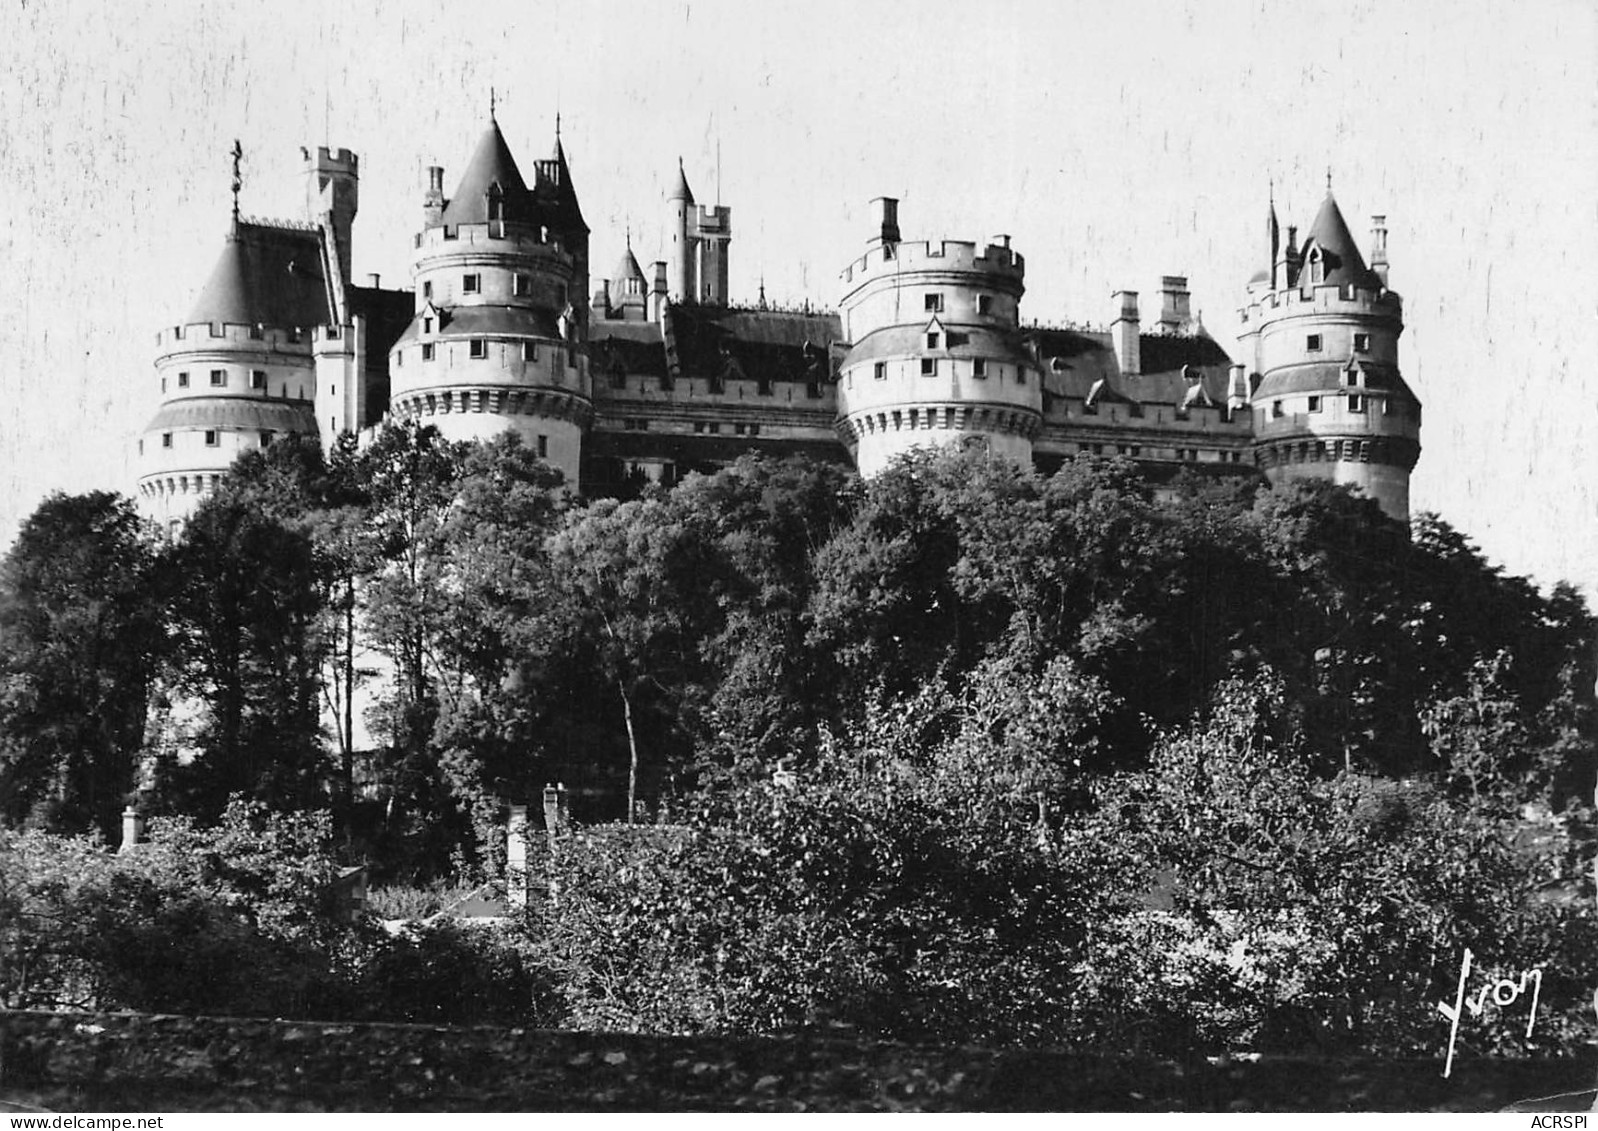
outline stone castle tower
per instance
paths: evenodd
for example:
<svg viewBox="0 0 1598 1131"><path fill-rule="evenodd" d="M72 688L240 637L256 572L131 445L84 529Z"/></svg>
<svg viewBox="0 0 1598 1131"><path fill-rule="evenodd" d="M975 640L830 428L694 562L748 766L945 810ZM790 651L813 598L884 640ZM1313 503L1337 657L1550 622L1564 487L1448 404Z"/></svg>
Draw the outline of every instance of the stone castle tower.
<svg viewBox="0 0 1598 1131"><path fill-rule="evenodd" d="M666 259L641 266L628 236L611 279L590 279L589 238L556 122L555 148L525 179L492 113L451 197L440 166L429 170L409 290L353 281L352 231L359 200L359 161L348 149L304 150L307 219L274 222L239 216L237 157L233 216L216 265L184 321L159 331L155 373L161 404L139 439L140 507L166 530L181 524L240 454L288 436L366 435L389 415L435 424L448 439L482 439L512 430L584 493L625 494L758 452L851 462L868 477L913 448L961 445L1049 473L1072 457L1117 455L1135 461L1156 487L1181 473L1327 479L1360 488L1396 519L1407 519L1409 477L1419 455L1420 403L1398 371L1403 303L1387 286L1386 225L1374 217L1368 266L1329 192L1301 246L1292 227L1283 242L1272 203L1260 270L1248 284L1236 359L1211 338L1191 305L1185 274L1161 278L1158 318L1144 325L1134 290L1116 291L1108 327L1021 325L1026 263L1003 235L984 242L902 240L896 199L878 198L866 252L842 271L839 311L732 303L729 289L730 207L698 207L680 165L664 211Z"/></svg>
<svg viewBox="0 0 1598 1131"><path fill-rule="evenodd" d="M1367 266L1329 190L1301 247L1292 228L1283 244L1273 202L1267 215L1268 266L1249 281L1238 343L1252 371L1255 463L1272 482L1319 477L1360 488L1396 520L1408 519L1410 475L1419 456L1420 403L1399 374L1398 341L1403 329L1401 297L1389 289L1385 217L1372 217L1371 264Z"/></svg>
<svg viewBox="0 0 1598 1131"><path fill-rule="evenodd" d="M587 353L587 236L558 136L553 158L539 164L534 187L527 186L495 120L491 119L452 197L443 197L443 168L433 167L424 204L424 226L415 240L415 318L388 353L393 412L434 424L450 440L483 440L504 431L516 431L530 448L577 483L583 434L593 416Z"/></svg>
<svg viewBox="0 0 1598 1131"><path fill-rule="evenodd" d="M866 253L842 272L841 328L849 348L839 369L838 430L863 476L878 473L896 456L917 447L958 444L977 447L1024 465L1032 462L1032 441L1042 424L1042 389L1035 363L1020 346L1019 303L1024 291L1024 259L1009 247L1009 236L1000 236L983 248L972 242L902 242L896 199L874 200L877 224Z"/></svg>

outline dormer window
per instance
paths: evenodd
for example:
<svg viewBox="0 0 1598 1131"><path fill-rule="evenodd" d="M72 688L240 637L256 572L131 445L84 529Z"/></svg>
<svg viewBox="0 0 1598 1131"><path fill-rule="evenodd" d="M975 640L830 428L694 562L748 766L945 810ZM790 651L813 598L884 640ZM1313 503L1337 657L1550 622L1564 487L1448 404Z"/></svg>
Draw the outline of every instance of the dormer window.
<svg viewBox="0 0 1598 1131"><path fill-rule="evenodd" d="M1325 268L1323 256L1320 248L1316 247L1311 252L1309 257L1310 273L1312 284L1319 284L1325 282Z"/></svg>
<svg viewBox="0 0 1598 1131"><path fill-rule="evenodd" d="M473 273L464 275L462 282L462 290L463 294L475 294L480 293L481 285L481 275Z"/></svg>
<svg viewBox="0 0 1598 1131"><path fill-rule="evenodd" d="M941 335L935 332L926 334L926 348L930 350L935 350L939 348Z"/></svg>
<svg viewBox="0 0 1598 1131"><path fill-rule="evenodd" d="M928 312L936 313L944 311L944 297L942 293L932 292L934 293L927 293L924 297L924 310Z"/></svg>

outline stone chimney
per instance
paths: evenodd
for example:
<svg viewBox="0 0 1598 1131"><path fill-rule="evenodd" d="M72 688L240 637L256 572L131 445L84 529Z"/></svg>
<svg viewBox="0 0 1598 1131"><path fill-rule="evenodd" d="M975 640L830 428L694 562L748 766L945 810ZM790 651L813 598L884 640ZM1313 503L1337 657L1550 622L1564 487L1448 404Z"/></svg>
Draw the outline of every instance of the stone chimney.
<svg viewBox="0 0 1598 1131"><path fill-rule="evenodd" d="M661 323L664 308L668 300L668 266L666 261L655 261L652 265L652 279L651 288L648 298L647 317L650 322Z"/></svg>
<svg viewBox="0 0 1598 1131"><path fill-rule="evenodd" d="M526 908L528 891L528 806L511 804L507 831L506 890L507 905L514 910L520 911Z"/></svg>
<svg viewBox="0 0 1598 1131"><path fill-rule="evenodd" d="M131 802L125 808L122 815L122 840L118 850L119 854L129 853L143 841L145 829L145 818Z"/></svg>
<svg viewBox="0 0 1598 1131"><path fill-rule="evenodd" d="M1115 313L1111 328L1114 348L1121 373L1125 375L1141 374L1140 341L1140 327L1137 291L1119 290L1112 295Z"/></svg>
<svg viewBox="0 0 1598 1131"><path fill-rule="evenodd" d="M444 167L435 165L427 167L429 182L424 199L424 215L427 225L435 225L439 223L446 204L443 185Z"/></svg>
<svg viewBox="0 0 1598 1131"><path fill-rule="evenodd" d="M1166 275L1161 278L1161 305L1158 329L1165 333L1177 333L1187 328L1191 320L1190 297L1187 277Z"/></svg>
<svg viewBox="0 0 1598 1131"><path fill-rule="evenodd" d="M901 239L897 216L897 207L899 202L896 198L880 197L871 201L875 228L878 233L869 241L871 245L898 243Z"/></svg>
<svg viewBox="0 0 1598 1131"><path fill-rule="evenodd" d="M543 794L543 803L545 826L552 849L556 840L566 832L569 822L567 795L566 787L562 783L558 785L546 785Z"/></svg>
<svg viewBox="0 0 1598 1131"><path fill-rule="evenodd" d="M1245 367L1240 364L1233 364L1230 369L1227 402L1227 408L1231 413L1245 409L1248 404L1250 392L1245 374Z"/></svg>
<svg viewBox="0 0 1598 1131"><path fill-rule="evenodd" d="M1388 285L1387 229L1385 215L1372 215L1371 220L1371 243L1370 266L1384 288Z"/></svg>

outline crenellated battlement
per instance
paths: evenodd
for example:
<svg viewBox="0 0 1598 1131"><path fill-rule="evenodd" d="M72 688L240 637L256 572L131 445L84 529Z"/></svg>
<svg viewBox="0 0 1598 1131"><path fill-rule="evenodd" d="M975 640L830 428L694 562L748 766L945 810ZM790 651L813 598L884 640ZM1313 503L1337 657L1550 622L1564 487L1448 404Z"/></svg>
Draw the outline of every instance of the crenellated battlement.
<svg viewBox="0 0 1598 1131"><path fill-rule="evenodd" d="M572 270L577 262L556 236L545 227L506 221L489 222L454 226L438 225L428 227L415 235L413 243L419 259L437 254L470 250L479 250L487 254L528 256L546 259Z"/></svg>
<svg viewBox="0 0 1598 1131"><path fill-rule="evenodd" d="M1384 288L1344 287L1333 285L1315 285L1264 292L1239 311L1244 334L1281 319L1313 314L1402 319L1402 299L1398 294Z"/></svg>
<svg viewBox="0 0 1598 1131"><path fill-rule="evenodd" d="M1018 282L1024 278L1025 258L1007 246L990 243L982 246L973 241L944 240L890 243L875 247L853 262L839 274L841 279L849 287L862 285L874 278L923 271L978 273L1011 278Z"/></svg>
<svg viewBox="0 0 1598 1131"><path fill-rule="evenodd" d="M321 327L300 327L288 328L230 323L195 323L162 328L156 335L157 352L156 365L171 356L219 351L236 352L244 351L289 353L308 356L313 342L322 331Z"/></svg>

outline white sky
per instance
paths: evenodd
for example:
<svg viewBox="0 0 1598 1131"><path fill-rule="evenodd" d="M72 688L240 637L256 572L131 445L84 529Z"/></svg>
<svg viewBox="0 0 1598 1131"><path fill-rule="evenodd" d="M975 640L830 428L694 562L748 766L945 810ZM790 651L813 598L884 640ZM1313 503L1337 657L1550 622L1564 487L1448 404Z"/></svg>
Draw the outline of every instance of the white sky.
<svg viewBox="0 0 1598 1131"><path fill-rule="evenodd" d="M660 254L663 199L680 152L700 203L721 199L733 208L732 296L752 301L762 275L772 301L835 305L838 273L868 236L868 199L897 194L905 238L980 238L1007 231L1028 264L1024 318L1104 322L1114 287L1154 292L1160 273L1186 273L1208 329L1230 350L1242 283L1262 264L1266 181L1273 176L1281 220L1308 229L1331 166L1337 198L1363 245L1373 211L1389 216L1392 285L1407 300L1401 366L1426 407L1413 507L1439 511L1509 569L1549 584L1563 576L1598 596L1598 498L1588 452L1598 450L1598 395L1578 375L1598 354L1598 7L1584 0L1503 2L1103 2L1084 5L924 0L913 3L397 3L8 0L0 10L7 61L0 80L0 397L0 546L49 489L133 488L132 440L155 407L154 332L181 319L218 251L229 213L230 144L243 140L246 214L301 218L300 144L346 146L362 158L354 271L405 281L427 164L442 163L451 189L485 120L490 85L499 91L499 121L525 170L550 148L557 106L600 277L621 254L625 224L644 263Z"/></svg>

